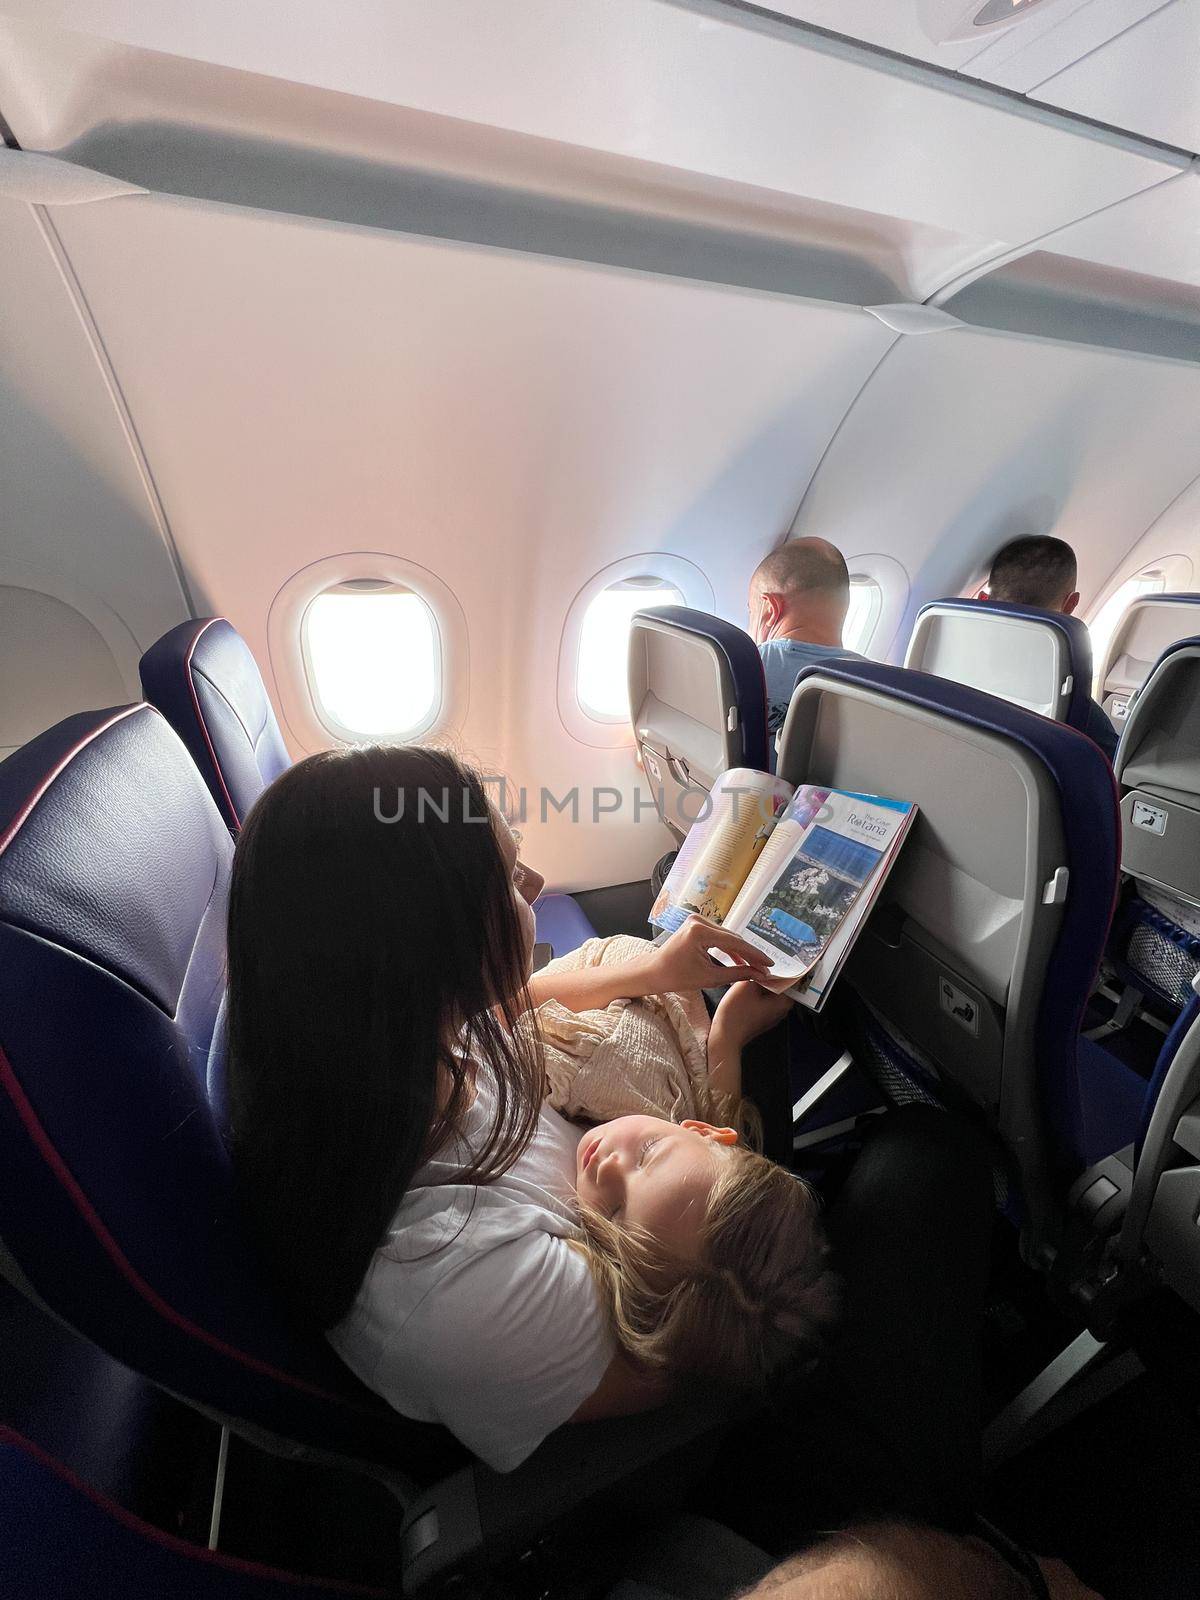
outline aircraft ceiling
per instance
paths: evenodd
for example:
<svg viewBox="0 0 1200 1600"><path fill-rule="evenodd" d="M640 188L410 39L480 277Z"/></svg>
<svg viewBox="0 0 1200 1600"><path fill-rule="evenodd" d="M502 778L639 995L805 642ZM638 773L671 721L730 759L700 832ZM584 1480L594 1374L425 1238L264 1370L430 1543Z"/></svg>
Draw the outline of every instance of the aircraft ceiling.
<svg viewBox="0 0 1200 1600"><path fill-rule="evenodd" d="M300 570L343 552L388 552L434 574L456 598L471 645L456 692L462 743L522 781L631 785L629 750L579 741L562 717L555 670L574 603L603 570L651 552L698 567L719 611L741 621L748 568L792 527L833 537L869 571L898 574L875 653L900 650L915 606L969 581L997 539L1019 529L1062 530L1080 546L1085 602L1101 597L1136 549L1191 557L1200 444L1200 121L1186 64L1200 0L1042 0L1018 26L942 47L922 33L916 1L836 0L762 8L718 0L362 0L188 4L173 0L0 0L0 108L14 148L0 151L0 420L0 583L50 594L86 617L133 694L138 651L188 611L222 610L242 629L285 702L302 668L273 654L270 618L278 596ZM623 881L648 867L646 832L611 821L594 840L551 822L537 852L558 884ZM310 747L308 729L288 725L294 750Z"/></svg>

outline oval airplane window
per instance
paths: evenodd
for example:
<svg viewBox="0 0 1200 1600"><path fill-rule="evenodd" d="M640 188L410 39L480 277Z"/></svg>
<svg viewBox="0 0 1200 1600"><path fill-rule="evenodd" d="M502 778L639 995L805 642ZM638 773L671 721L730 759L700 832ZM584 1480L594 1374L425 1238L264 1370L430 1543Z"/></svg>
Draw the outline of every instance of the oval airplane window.
<svg viewBox="0 0 1200 1600"><path fill-rule="evenodd" d="M577 592L565 616L559 647L557 675L557 702L560 721L570 736L582 744L598 749L634 746L628 706L628 641L630 620L636 611L648 607L674 604L712 613L715 607L714 589L705 574L688 559L669 553L650 551L624 557L595 573Z"/></svg>
<svg viewBox="0 0 1200 1600"><path fill-rule="evenodd" d="M850 600L842 635L842 646L858 653L865 653L877 626L883 607L883 593L880 584L873 578L864 574L852 574L850 582Z"/></svg>
<svg viewBox="0 0 1200 1600"><path fill-rule="evenodd" d="M316 596L305 610L302 631L305 664L317 713L332 733L346 739L411 738L429 729L440 710L440 644L436 620L428 604L418 594L385 580L355 579L341 583Z"/></svg>
<svg viewBox="0 0 1200 1600"><path fill-rule="evenodd" d="M588 715L600 721L625 722L629 719L628 675L628 646L630 622L636 612L648 606L685 604L680 589L656 577L641 576L623 579L603 589L589 603L582 619L578 648L577 691L580 705Z"/></svg>

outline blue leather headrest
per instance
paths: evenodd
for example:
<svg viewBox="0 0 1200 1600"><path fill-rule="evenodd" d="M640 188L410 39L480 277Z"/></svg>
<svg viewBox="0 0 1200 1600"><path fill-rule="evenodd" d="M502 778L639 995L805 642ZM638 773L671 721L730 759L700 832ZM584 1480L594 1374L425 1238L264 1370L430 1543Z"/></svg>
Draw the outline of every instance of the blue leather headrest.
<svg viewBox="0 0 1200 1600"><path fill-rule="evenodd" d="M1078 617L1070 616L1036 607L991 600L985 602L961 597L950 597L930 602L919 609L918 617L931 606L959 610L969 614L988 612L1015 618L1033 620L1052 626L1066 643L1073 684L1064 722L1068 727L1083 731L1088 723L1092 674L1092 653L1090 635L1086 626Z"/></svg>
<svg viewBox="0 0 1200 1600"><path fill-rule="evenodd" d="M210 923L223 949L224 892L233 847L195 769L169 725L145 703L73 717L42 734L0 766L0 914L6 923L63 945L144 994L173 1019L177 1013L201 928Z"/></svg>
<svg viewBox="0 0 1200 1600"><path fill-rule="evenodd" d="M229 829L237 832L261 791L291 764L261 673L247 645L230 623L221 617L184 622L163 636L143 657L139 670L146 699L159 709L179 734L200 771Z"/></svg>
<svg viewBox="0 0 1200 1600"><path fill-rule="evenodd" d="M646 607L646 614L712 643L725 659L733 681L743 750L740 765L766 772L769 765L765 673L758 647L743 629L711 614L680 606Z"/></svg>

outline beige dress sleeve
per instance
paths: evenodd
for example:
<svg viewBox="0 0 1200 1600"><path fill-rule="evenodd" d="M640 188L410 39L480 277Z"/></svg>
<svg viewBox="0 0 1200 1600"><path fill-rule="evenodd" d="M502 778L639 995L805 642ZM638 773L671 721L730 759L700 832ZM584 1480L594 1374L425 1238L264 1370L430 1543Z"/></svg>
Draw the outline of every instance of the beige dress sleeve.
<svg viewBox="0 0 1200 1600"><path fill-rule="evenodd" d="M670 993L615 1001L603 1009L575 1013L557 1001L547 1001L523 1018L522 1026L536 1027L542 1038L546 1062L548 1103L569 1118L599 1123L626 1114L643 1113L680 1121L690 1118L716 1121L727 1120L730 1097L713 1095L708 1086L707 1047L709 1019L701 994ZM645 955L649 941L623 936L589 940L575 951L550 963L544 971L572 971L587 967L623 963Z"/></svg>

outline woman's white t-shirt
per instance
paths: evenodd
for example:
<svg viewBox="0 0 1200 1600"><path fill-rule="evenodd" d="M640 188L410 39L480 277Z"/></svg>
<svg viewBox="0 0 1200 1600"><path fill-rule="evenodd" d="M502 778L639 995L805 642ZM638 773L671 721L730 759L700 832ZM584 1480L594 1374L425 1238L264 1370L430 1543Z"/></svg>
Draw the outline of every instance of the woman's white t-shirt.
<svg viewBox="0 0 1200 1600"><path fill-rule="evenodd" d="M495 1085L481 1071L462 1137L418 1170L346 1318L327 1335L336 1351L361 1380L409 1418L442 1423L487 1464L502 1472L516 1467L596 1389L616 1351L590 1271L570 1240L575 1233L575 1171L580 1131L544 1105L533 1142L506 1173L489 1185L476 1187L452 1181L487 1135L495 1113Z"/></svg>

